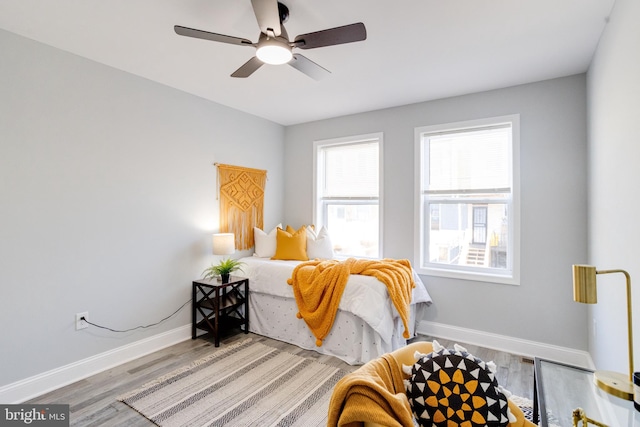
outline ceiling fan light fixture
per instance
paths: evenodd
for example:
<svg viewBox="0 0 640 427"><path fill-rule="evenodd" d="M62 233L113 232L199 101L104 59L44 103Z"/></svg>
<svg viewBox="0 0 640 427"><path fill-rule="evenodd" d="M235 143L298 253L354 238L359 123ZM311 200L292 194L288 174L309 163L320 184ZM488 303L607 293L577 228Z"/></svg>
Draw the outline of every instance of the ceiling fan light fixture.
<svg viewBox="0 0 640 427"><path fill-rule="evenodd" d="M276 39L268 39L261 42L259 47L257 48L256 55L262 62L272 65L278 65L288 63L292 58L292 52L291 48L288 44L281 42Z"/></svg>
<svg viewBox="0 0 640 427"><path fill-rule="evenodd" d="M355 23L299 35L291 41L283 24L287 21L289 14L288 8L278 0L250 0L260 31L258 41L255 43L248 39L175 25L174 30L178 35L229 44L255 48L255 55L230 75L235 78L245 78L250 76L264 64L278 65L288 64L299 71L316 80L328 75L329 71L299 53L292 54L293 48L302 49L312 49L366 40L366 28L362 22Z"/></svg>

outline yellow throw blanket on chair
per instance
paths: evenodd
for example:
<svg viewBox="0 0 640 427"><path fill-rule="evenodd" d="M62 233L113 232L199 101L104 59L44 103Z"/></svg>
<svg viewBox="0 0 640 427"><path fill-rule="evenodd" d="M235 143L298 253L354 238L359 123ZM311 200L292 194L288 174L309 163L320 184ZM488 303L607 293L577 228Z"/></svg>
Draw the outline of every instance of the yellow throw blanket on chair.
<svg viewBox="0 0 640 427"><path fill-rule="evenodd" d="M409 338L409 330L408 323L412 291L415 286L411 266L409 260L396 260L392 259L374 260L350 258L344 261L332 260L315 260L301 263L293 270L292 277L288 280L288 284L293 286L294 295L299 309L297 316L304 320L316 338L316 345L321 347L323 339L328 335L334 322L342 295L350 274L357 274L375 277L387 286L389 295L403 322L405 330L403 336Z"/></svg>
<svg viewBox="0 0 640 427"><path fill-rule="evenodd" d="M401 365L392 354L388 353L367 363L355 371L342 378L334 388L329 406L327 426L350 427L363 426L365 422L386 426L399 427L414 426L411 408L407 397L405 393L404 378Z"/></svg>

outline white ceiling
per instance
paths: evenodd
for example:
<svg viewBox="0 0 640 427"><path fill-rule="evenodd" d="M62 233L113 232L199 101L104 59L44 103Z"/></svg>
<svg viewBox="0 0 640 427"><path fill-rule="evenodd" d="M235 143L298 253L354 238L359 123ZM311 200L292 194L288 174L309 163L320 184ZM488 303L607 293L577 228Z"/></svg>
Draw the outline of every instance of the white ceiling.
<svg viewBox="0 0 640 427"><path fill-rule="evenodd" d="M258 41L259 29L249 0L0 0L0 28L166 85L281 124L287 125L526 83L586 72L615 0L404 0L395 2L366 0L281 0L290 8L290 18L285 25L291 38L301 34L363 21L367 29L367 41L298 52L331 71L331 75L318 82L288 66L264 66L247 79L230 78L230 74L255 54L255 49L178 36L173 31L174 24Z"/></svg>

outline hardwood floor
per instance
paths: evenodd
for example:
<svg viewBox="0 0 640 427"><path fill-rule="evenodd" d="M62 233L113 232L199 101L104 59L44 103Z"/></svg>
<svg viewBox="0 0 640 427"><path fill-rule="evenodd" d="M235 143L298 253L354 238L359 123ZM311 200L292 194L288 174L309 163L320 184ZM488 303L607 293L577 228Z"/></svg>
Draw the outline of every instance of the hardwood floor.
<svg viewBox="0 0 640 427"><path fill-rule="evenodd" d="M71 426L152 426L155 425L123 403L117 401L117 397L159 377L201 358L216 350L212 342L205 339L196 339L183 342L100 373L31 400L29 403L61 403L70 405ZM516 395L532 398L533 390L533 364L523 363L519 356L480 347L460 343L471 353L486 361L493 360L498 367L497 379L499 383ZM323 355L285 343L251 333L232 336L221 342L221 347L249 337L289 352L315 358L320 362L352 371L358 368L333 357ZM453 347L453 342L437 338L444 347ZM417 340L431 340L431 337L419 336Z"/></svg>

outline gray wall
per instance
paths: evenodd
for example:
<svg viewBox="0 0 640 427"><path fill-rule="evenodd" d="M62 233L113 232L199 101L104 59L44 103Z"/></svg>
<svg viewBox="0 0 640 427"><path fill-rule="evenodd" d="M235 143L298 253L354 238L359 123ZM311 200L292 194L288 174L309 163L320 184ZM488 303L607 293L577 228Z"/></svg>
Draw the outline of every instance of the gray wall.
<svg viewBox="0 0 640 427"><path fill-rule="evenodd" d="M92 321L118 329L152 323L173 312L190 298L190 284L212 260L210 234L218 229L218 208L214 162L235 164L268 170L264 220L271 226L282 219L283 191L283 128L279 125L195 97L0 30L0 274L0 386L5 385L190 323L188 306L165 324L138 332L118 334L91 329L75 332L74 313L88 311Z"/></svg>
<svg viewBox="0 0 640 427"><path fill-rule="evenodd" d="M582 350L587 350L587 333L584 328L587 313L585 307L572 302L571 264L586 260L587 200L587 166L586 79L584 74L537 83L287 127L285 131L285 223L297 225L312 221L312 145L315 140L378 132L384 132L384 256L412 259L414 243L414 127L520 113L521 135L521 285L515 286L423 276L424 281L435 302L428 310L425 320Z"/></svg>
<svg viewBox="0 0 640 427"><path fill-rule="evenodd" d="M589 207L589 261L599 269L625 269L631 274L635 317L634 328L636 332L635 359L636 372L640 364L640 303L640 201L638 197L640 180L640 57L639 53L640 39L640 3L636 0L617 0L588 74L590 196ZM598 304L591 307L589 350L598 368L628 373L625 280L623 275L598 275Z"/></svg>

